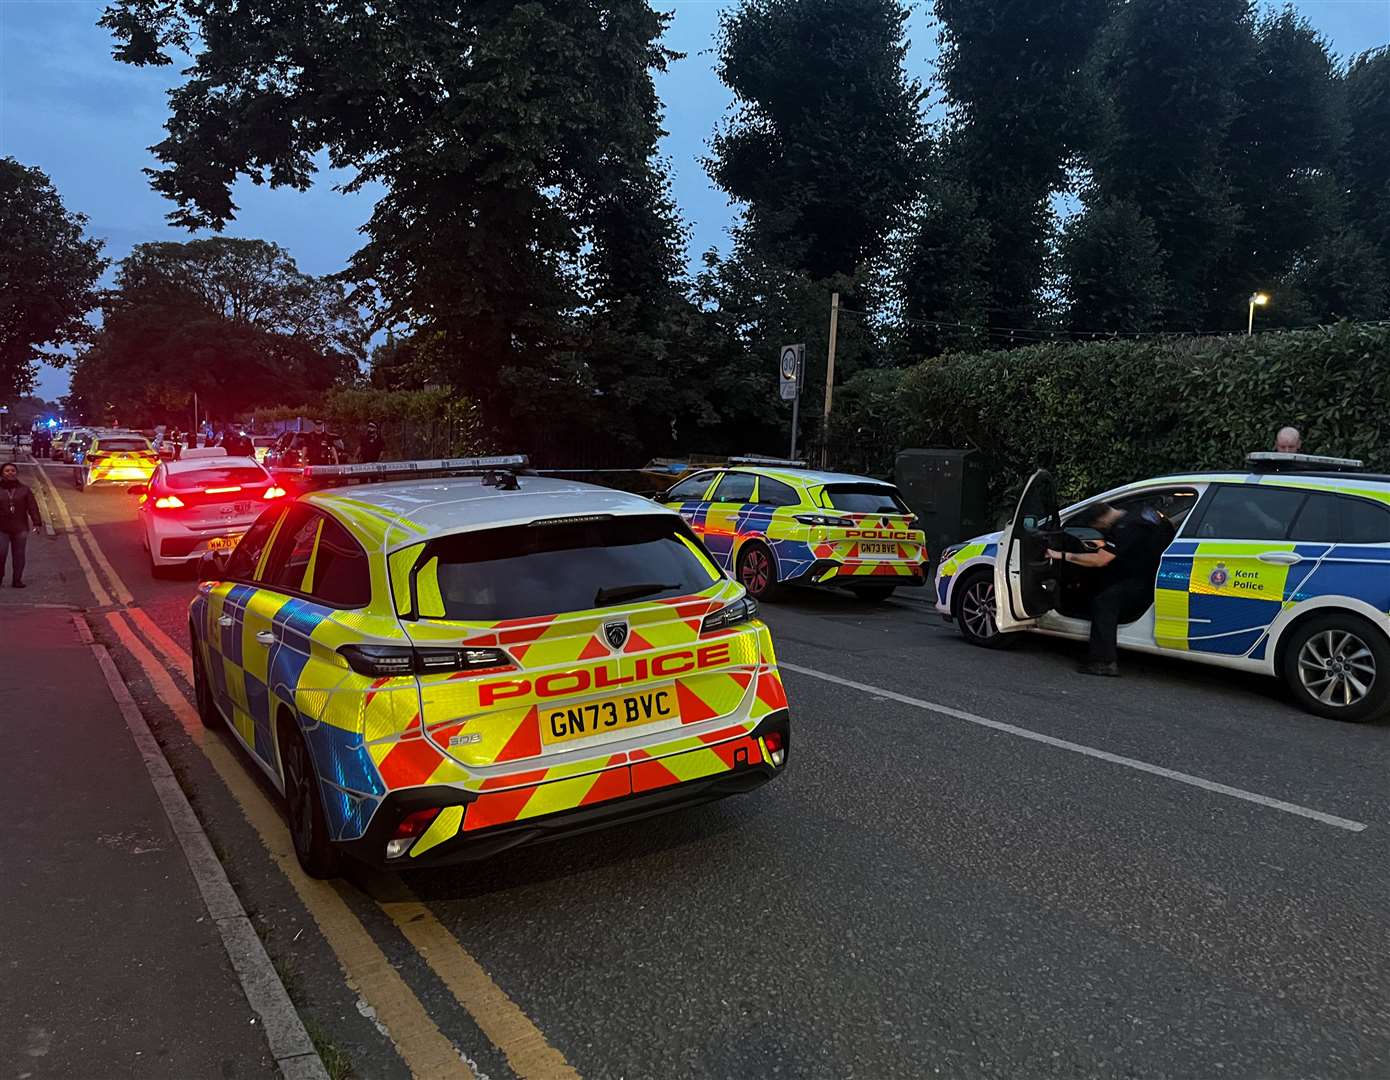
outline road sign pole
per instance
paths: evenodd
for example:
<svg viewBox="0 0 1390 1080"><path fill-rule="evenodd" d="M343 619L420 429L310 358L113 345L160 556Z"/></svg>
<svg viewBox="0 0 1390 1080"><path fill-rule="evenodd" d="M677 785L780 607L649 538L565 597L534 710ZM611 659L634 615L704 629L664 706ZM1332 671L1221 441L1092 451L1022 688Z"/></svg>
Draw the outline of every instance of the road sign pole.
<svg viewBox="0 0 1390 1080"><path fill-rule="evenodd" d="M822 436L821 463L822 467L828 467L828 453L833 384L837 339L839 303L839 292L833 292L832 297L829 331Z"/></svg>
<svg viewBox="0 0 1390 1080"><path fill-rule="evenodd" d="M799 370L795 396L792 400L792 412L789 460L796 461L799 415L799 401L801 394L801 374Z"/></svg>

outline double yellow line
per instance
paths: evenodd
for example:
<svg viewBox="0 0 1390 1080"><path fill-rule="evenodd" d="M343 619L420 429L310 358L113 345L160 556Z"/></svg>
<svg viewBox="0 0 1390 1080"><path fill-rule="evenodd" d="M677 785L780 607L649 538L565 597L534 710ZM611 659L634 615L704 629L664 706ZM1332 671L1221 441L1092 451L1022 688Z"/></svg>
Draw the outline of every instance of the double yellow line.
<svg viewBox="0 0 1390 1080"><path fill-rule="evenodd" d="M348 985L370 1006L413 1076L425 1080L470 1076L472 1070L394 967L346 900L346 884L313 880L300 869L281 815L224 740L206 737L189 691L174 681L171 671L192 687L191 655L140 609L81 516L73 514L41 466L38 472L97 605L113 609L103 614L113 634L141 668L158 698L172 713L230 791L272 859L310 913L336 957ZM511 1070L525 1080L579 1080L579 1074L461 944L397 876L371 873L367 879L371 898L451 992L488 1039L503 1053Z"/></svg>

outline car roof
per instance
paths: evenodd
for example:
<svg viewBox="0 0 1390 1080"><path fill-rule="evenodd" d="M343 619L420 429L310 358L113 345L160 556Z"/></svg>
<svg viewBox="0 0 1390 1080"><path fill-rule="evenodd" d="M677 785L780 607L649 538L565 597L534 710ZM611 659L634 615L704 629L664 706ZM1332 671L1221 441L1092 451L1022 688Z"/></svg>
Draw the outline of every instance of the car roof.
<svg viewBox="0 0 1390 1080"><path fill-rule="evenodd" d="M766 476L796 486L821 486L833 484L864 484L890 488L894 486L891 482L854 474L800 469L780 469L773 467L745 466L733 466L725 471L742 472Z"/></svg>
<svg viewBox="0 0 1390 1080"><path fill-rule="evenodd" d="M680 516L644 496L586 483L533 475L519 475L514 491L483 483L482 477L449 477L364 484L321 490L301 496L301 501L329 511L359 532L359 537L389 550L460 532L528 524L539 519L593 515L633 516L640 515Z"/></svg>
<svg viewBox="0 0 1390 1080"><path fill-rule="evenodd" d="M1078 506L1138 489L1173 484L1221 483L1295 487L1363 495L1390 502L1390 474L1347 472L1291 472L1196 472L1155 477L1129 483L1080 501L1073 505Z"/></svg>
<svg viewBox="0 0 1390 1080"><path fill-rule="evenodd" d="M230 466L255 468L263 471L263 467L250 456L230 456L220 455L216 456L197 457L165 462L166 474L194 472L201 468L224 467Z"/></svg>

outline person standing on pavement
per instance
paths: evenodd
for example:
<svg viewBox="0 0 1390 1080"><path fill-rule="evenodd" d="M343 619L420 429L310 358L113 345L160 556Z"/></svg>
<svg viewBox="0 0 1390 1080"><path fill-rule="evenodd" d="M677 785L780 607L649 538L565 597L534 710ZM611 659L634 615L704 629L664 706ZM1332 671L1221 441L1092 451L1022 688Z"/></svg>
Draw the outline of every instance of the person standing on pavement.
<svg viewBox="0 0 1390 1080"><path fill-rule="evenodd" d="M1082 674L1114 677L1119 675L1117 660L1117 635L1119 622L1138 617L1152 601L1156 576L1163 553L1173 538L1172 525L1152 510L1132 515L1102 502L1089 508L1088 520L1078 522L1100 531L1105 545L1087 553L1047 551L1049 558L1096 569L1102 576L1091 601L1089 649L1086 660L1077 670Z"/></svg>
<svg viewBox="0 0 1390 1080"><path fill-rule="evenodd" d="M1276 434L1275 451L1281 453L1302 453L1301 435L1298 429L1291 426L1285 426Z"/></svg>
<svg viewBox="0 0 1390 1080"><path fill-rule="evenodd" d="M31 524L34 529L42 528L42 521L37 502L31 490L19 481L17 465L8 461L0 469L0 577L3 577L7 556L11 564L11 585L15 588L24 588L23 575L26 564L26 546Z"/></svg>
<svg viewBox="0 0 1390 1080"><path fill-rule="evenodd" d="M365 434L359 445L358 460L364 463L373 463L379 461L384 445L378 430L378 425L374 421L368 423Z"/></svg>

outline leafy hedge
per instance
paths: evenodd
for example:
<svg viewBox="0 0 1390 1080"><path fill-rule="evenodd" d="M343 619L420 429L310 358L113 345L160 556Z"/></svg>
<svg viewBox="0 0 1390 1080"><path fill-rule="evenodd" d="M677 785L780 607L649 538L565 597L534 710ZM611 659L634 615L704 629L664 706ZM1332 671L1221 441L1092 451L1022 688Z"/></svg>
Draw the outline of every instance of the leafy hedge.
<svg viewBox="0 0 1390 1080"><path fill-rule="evenodd" d="M1011 351L947 354L904 369L861 373L838 391L831 427L831 457L843 467L889 475L897 449L909 447L979 448L985 455L993 503L1007 507L1037 463L1049 463L1064 497L1077 498L1122 483L1167 472L1237 467L1251 450L1272 449L1276 431L1286 423L1300 428L1307 452L1360 458L1378 469L1390 471L1390 447L1383 438L1390 419L1390 326L1344 323L1328 329L1234 337L1045 344Z"/></svg>

